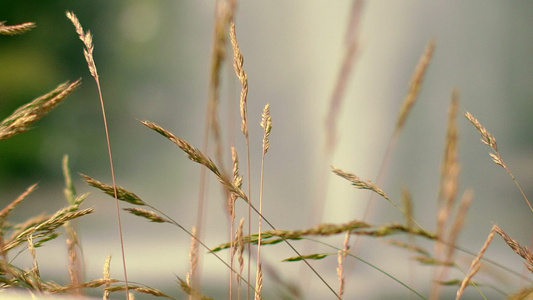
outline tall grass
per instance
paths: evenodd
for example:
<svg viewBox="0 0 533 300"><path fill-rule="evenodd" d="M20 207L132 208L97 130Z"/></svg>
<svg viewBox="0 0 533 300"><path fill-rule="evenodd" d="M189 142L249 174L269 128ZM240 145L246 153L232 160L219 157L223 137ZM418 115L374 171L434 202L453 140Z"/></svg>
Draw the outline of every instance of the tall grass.
<svg viewBox="0 0 533 300"><path fill-rule="evenodd" d="M86 295L88 290L102 288L103 299L109 299L114 292L118 297L128 299L138 294L175 299L186 294L191 299L265 299L269 288L283 291L286 299L300 299L306 286L295 288L284 282L275 264L266 259L266 253L278 247L288 247L293 254L283 260L285 264L304 265L305 271L316 276L321 288L333 299L350 299L346 286L354 284L349 277L358 270L347 269L347 261L358 261L370 267L371 271L385 275L384 286L396 285L409 292L413 299L442 299L442 289L453 287L456 291L456 299L460 299L468 287L475 288L480 298L486 298L487 289L493 289L509 299L525 299L533 293L531 276L520 275L520 271L508 268L505 263L488 259L484 255L497 235L510 247L509 254L521 257L528 272L533 272L533 252L495 224L477 253L458 245L458 236L464 228L468 210L474 198L473 191L467 190L459 197L458 115L460 108L458 91L452 90L441 167L435 224L423 224L413 213L413 204L409 190L403 189L401 200L396 200L385 191L383 184L393 152L423 86L423 81L437 47L434 40L429 41L416 66L410 82L406 84L407 93L401 106L376 180L363 179L357 174L345 170L350 166L331 166L331 172L357 189L371 191L371 202L384 200L392 210L403 214L403 221L392 221L380 224L370 223L368 216L372 211L370 203L364 218L334 223L324 223L317 217L313 226L301 229L282 229L277 227L264 212L270 201L265 196L265 169L269 168L268 149L279 146L271 142L271 135L283 134L274 130L276 116L271 114L270 105L265 103L262 116L248 114L249 91L248 76L244 69L245 49L240 49L237 39L235 17L237 5L234 1L216 1L216 7L203 147L199 148L153 121L141 120L141 124L171 142L192 161L202 168L195 226L190 230L168 212L160 209L131 190L116 183L107 118L93 51L92 34L84 31L74 12L66 12L84 46L83 53L98 90L107 144L112 182L107 184L88 175L80 174L87 184L114 198L122 256L123 280L111 277L111 255L103 263L102 277L94 279L84 279L83 246L80 241L76 219L92 213L94 208L80 208L89 194L77 195L67 156L63 160L66 206L51 215L41 214L20 223L12 223L8 220L12 212L37 188L37 184L31 185L16 198L0 210L0 285L1 289L22 288L37 294L59 294ZM166 291L129 281L123 232L134 228L122 227L119 200L127 213L154 223L176 227L191 238L189 257L190 270L185 274L176 274L177 290ZM236 141L224 143L218 118L221 69L231 43L235 78L240 84L240 119L246 155L246 174L241 175ZM0 123L0 141L31 129L31 125L47 114L82 84L79 79L71 83L67 81L48 93L22 106ZM336 126L344 90L358 50L358 26L362 11L362 1L354 1L345 57L340 69L326 120L326 155L329 162L337 141ZM391 245L382 245L415 254L410 265L420 264L433 268L432 278L412 278L407 282L394 276L392 266L381 267L358 252L358 246L369 239L385 239ZM220 221L219 226L227 225L230 235L227 242L217 245L205 238L205 210L209 177L216 177L222 189L228 224ZM41 273L36 249L57 239L64 231L67 237L69 282L58 283L47 279ZM227 293L208 296L202 285L202 261L206 255L215 257L218 264L228 270L227 277L219 280L228 284ZM464 116L481 135L481 141L490 147L490 159L509 174L532 213L530 202L498 149L496 139L471 113L464 111ZM525 280L526 285L518 291L506 292L500 287L474 278L483 264L490 264L499 272ZM260 125L263 129L261 162L252 162L250 124ZM22 34L36 26L30 22L12 26L0 21L0 35ZM30 269L17 266L16 257L26 252L33 261ZM302 239L331 251L301 250ZM260 178L258 193L252 188L252 176L256 171ZM472 261L467 270L459 260L457 253L461 253ZM325 270L314 262L336 256ZM231 151L232 173L226 167L225 150ZM246 213L239 216L235 206L246 206ZM463 272L464 276L458 278L453 271ZM412 282L425 285L423 289L414 286ZM211 266L205 266L203 272L210 272ZM404 236L405 240L396 240L394 236ZM329 238L339 236L341 243ZM162 248L168 237L162 237ZM236 217L241 221L235 227ZM211 151L210 142L216 145ZM357 242L349 241L355 236Z"/></svg>

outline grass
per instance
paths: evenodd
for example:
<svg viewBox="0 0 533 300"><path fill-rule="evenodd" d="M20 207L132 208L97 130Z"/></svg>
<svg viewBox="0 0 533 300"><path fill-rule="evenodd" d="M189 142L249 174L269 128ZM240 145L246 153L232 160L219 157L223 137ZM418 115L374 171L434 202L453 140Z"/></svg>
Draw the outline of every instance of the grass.
<svg viewBox="0 0 533 300"><path fill-rule="evenodd" d="M331 299L351 299L347 286L355 284L350 278L354 273L348 263L357 261L369 266L371 271L385 275L385 286L396 285L409 292L413 299L442 299L444 289L456 289L456 299L460 299L466 289L476 289L478 298L486 298L487 290L495 290L509 299L526 299L533 289L531 277L500 262L485 257L496 237L509 246L508 255L522 258L527 272L533 272L533 252L496 225L487 230L487 238L477 253L459 245L458 235L464 230L474 195L470 189L460 195L459 182L460 174L458 125L460 112L459 92L454 89L451 93L440 178L435 224L427 224L417 219L413 212L414 203L410 191L405 188L399 201L384 191L384 181L390 161L418 99L434 53L438 46L436 41L430 40L416 65L401 106L376 179L366 179L346 170L349 166L331 166L331 173L357 189L369 191L371 196L364 218L325 224L316 216L313 226L301 229L280 229L263 209L270 204L264 192L268 189L265 169L269 168L268 149L279 146L271 142L271 136L284 133L276 131L276 116L271 113L271 105L265 103L261 117L249 115L248 108L249 83L244 60L247 51L240 50L235 22L236 3L217 1L212 48L209 90L202 149L196 146L155 122L144 119L138 122L172 143L192 161L202 168L199 184L197 222L191 229L129 189L117 184L111 150L111 137L104 105L107 101L102 92L93 54L94 50L91 33L84 30L74 13L66 12L84 46L83 52L91 75L96 82L103 119L111 177L111 185L80 173L88 185L114 198L122 258L122 272L117 279L111 276L111 255L102 264L102 277L86 279L83 249L76 220L94 212L94 208L82 208L89 194L78 195L66 155L63 161L66 206L55 213L34 216L23 222L11 223L10 216L29 195L35 192L37 184L32 185L0 210L0 285L2 289L22 288L37 294L57 294L84 295L90 290L99 290L105 299L112 297L128 299L141 294L172 299L188 295L189 299L229 298L234 299L266 299L268 289L278 290L286 299L300 299L307 283L295 288L283 280L277 265L268 259L269 252L283 247L291 252L282 264L305 265L304 272L315 277L314 283L327 292ZM122 226L121 217L122 211L140 218L138 227L143 225L142 220L175 227L191 238L189 257L190 270L184 274L176 274L176 289L165 291L128 280L127 243L122 233L131 229ZM326 120L326 157L330 164L338 141L337 126L346 84L357 61L359 21L363 10L362 2L354 1L352 16L348 26L347 48L331 100ZM29 130L34 123L43 117L75 91L82 84L80 79L66 83L22 106L0 123L0 140L5 140ZM240 83L239 111L243 143L233 139L226 146L219 120L222 65L225 60L233 61L236 80ZM381 266L367 259L360 247L370 239L386 240L388 244L382 246L413 254L408 266L422 265L432 269L432 278L414 276L407 281L396 277L392 266ZM204 222L209 178L217 178L220 187L228 222L220 221L217 226L228 226L229 235L220 246L206 239ZM59 283L46 278L40 272L37 249L51 243L67 243L69 281ZM525 205L533 214L533 209L528 198L498 149L495 137L469 111L463 111L464 116L481 135L481 141L489 147L491 161L504 169L521 194ZM219 280L228 286L226 294L208 295L202 285L201 263L208 256L215 257L218 264L227 269L227 277ZM495 270L524 281L523 286L514 292L475 277L482 265L492 265ZM375 224L370 222L373 202L382 201L402 216L402 221L395 220ZM252 161L252 140L250 127L252 123L263 128L261 159L257 162ZM36 27L31 21L13 26L0 21L0 34L8 36L23 33ZM246 170L242 175L237 147L244 143ZM17 265L19 255L28 255L33 263L29 269ZM259 173L259 191L252 189L252 175ZM224 152L231 149L231 171L226 166ZM301 240L305 240L315 246L302 249ZM459 259L458 252L471 263L466 266ZM312 215L323 213L317 205ZM161 237L161 247L165 247L167 237ZM203 272L210 273L210 266L203 266ZM231 46L232 57L225 52ZM64 242L59 238L63 232L66 237Z"/></svg>

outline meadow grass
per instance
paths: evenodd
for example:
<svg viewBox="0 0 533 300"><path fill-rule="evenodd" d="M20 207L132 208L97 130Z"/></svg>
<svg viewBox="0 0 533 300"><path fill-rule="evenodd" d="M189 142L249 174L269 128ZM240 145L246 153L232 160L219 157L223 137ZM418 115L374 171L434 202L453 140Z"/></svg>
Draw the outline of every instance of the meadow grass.
<svg viewBox="0 0 533 300"><path fill-rule="evenodd" d="M80 208L88 194L77 195L66 155L62 166L65 179L65 197L68 205L51 215L42 214L16 224L9 222L10 213L37 188L37 183L30 186L0 211L0 289L22 288L37 294L54 294L85 295L88 289L102 289L103 299L109 299L112 293L123 292L126 299L132 299L136 293L174 299L184 293L191 299L213 299L202 291L202 278L199 266L204 255L214 256L228 271L226 299L264 299L264 289L273 284L271 288L288 290L287 299L300 299L301 292L276 280L275 266L262 258L262 254L279 243L288 246L295 254L283 260L290 263L303 262L309 272L315 275L333 299L349 299L345 293L348 276L346 260L356 260L387 276L391 284L398 284L410 292L413 299L441 299L443 286L456 287L456 299L460 299L468 285L476 289L483 299L485 286L501 291L499 287L473 280L482 263L490 264L527 282L523 288L513 293L501 292L507 299L528 299L533 292L531 278L483 256L496 236L500 236L513 253L523 258L527 272L533 272L533 252L511 237L496 224L489 231L485 242L476 253L457 245L458 236L464 226L468 209L475 195L469 189L459 196L458 185L460 166L458 156L458 136L459 92L452 90L444 150L441 166L435 229L430 231L413 216L411 196L407 188L402 191L401 205L387 194L381 186L389 161L423 85L423 80L436 47L436 41L430 40L415 67L376 180L369 180L332 165L330 171L358 189L369 190L372 194L370 204L377 197L381 197L404 216L404 223L392 221L382 224L371 224L367 220L372 208L369 204L364 218L341 223L323 223L319 221L313 226L301 229L279 229L263 213L263 208L268 202L264 197L264 177L271 132L275 125L275 116L270 115L270 104L265 104L259 123L263 130L261 162L257 162L260 178L258 195L252 189L251 174L256 171L252 166L250 151L249 122L257 118L248 115L248 82L243 53L239 47L234 19L237 4L233 1L217 1L212 49L210 79L203 145L201 149L154 122L145 120L139 122L177 146L192 161L203 167L199 185L197 223L190 230L168 214L142 199L134 191L116 184L104 99L93 55L92 33L84 30L74 13L66 12L84 46L83 51L90 73L97 85L106 137L112 183L108 184L84 174L80 174L87 184L114 198L122 254L123 280L110 277L111 255L104 261L101 279L84 279L82 249L75 220L93 212L93 208ZM126 212L151 222L175 226L191 237L189 256L190 269L185 275L177 274L177 285L182 292L160 290L128 280L126 249L123 242L119 200L130 207L122 208ZM420 291L367 260L357 252L364 238L385 238L391 246L415 254L411 263L427 265L434 269L432 278L426 280L429 292ZM241 85L239 104L241 129L245 143L246 173L241 176L239 154L232 140L229 147L223 143L218 119L221 64L227 59L225 50L230 43L235 74ZM82 84L79 79L61 84L55 89L22 106L0 123L0 141L29 130L32 124L47 114ZM358 48L358 26L362 11L361 1L354 1L352 16L348 25L347 47L325 123L327 137L325 147L329 157L335 151L337 117L342 104L343 91L356 60ZM230 235L225 243L213 246L204 239L204 214L208 173L219 181L226 203ZM69 282L57 283L42 277L35 249L53 241L59 243L58 237L64 232L68 253ZM464 115L481 135L481 141L491 148L490 158L508 173L533 213L533 208L515 177L499 152L495 137L470 113L465 110ZM7 26L3 20L0 24L0 35L22 34L36 26L31 22ZM330 266L337 278L329 278L311 262L336 256L336 263ZM301 251L296 245L302 239L331 248L330 252ZM32 267L27 269L17 266L14 259L26 250L32 259ZM457 251L472 257L469 269L463 270L457 260ZM238 199L242 200L248 209L236 225ZM232 171L225 167L223 153L226 148L231 149ZM462 272L465 277L453 278L448 275L453 268ZM341 244L334 244L326 240L332 236L344 237ZM429 250L422 246L421 240L429 241L434 249ZM270 282L264 271L268 269L274 279ZM219 254L229 250L229 261ZM405 236L407 241L393 239L399 235ZM254 213L258 221L252 224ZM215 145L214 150L209 146L212 141Z"/></svg>

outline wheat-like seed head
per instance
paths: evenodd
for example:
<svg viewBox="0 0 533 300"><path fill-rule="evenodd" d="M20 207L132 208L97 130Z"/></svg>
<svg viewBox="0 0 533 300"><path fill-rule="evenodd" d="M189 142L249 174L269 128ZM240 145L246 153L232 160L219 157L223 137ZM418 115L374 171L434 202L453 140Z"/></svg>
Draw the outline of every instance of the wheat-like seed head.
<svg viewBox="0 0 533 300"><path fill-rule="evenodd" d="M78 19L74 13L67 11L66 15L71 21L75 27L77 33L78 33L80 40L85 44L84 55L86 60L91 74L95 79L98 82L98 75L95 64L94 60L93 55L94 46L92 42L92 34L88 31L84 33L83 29Z"/></svg>
<svg viewBox="0 0 533 300"><path fill-rule="evenodd" d="M0 21L0 35L15 35L24 33L36 27L35 23L33 22L27 22L19 24L13 25L4 25L6 21Z"/></svg>
<svg viewBox="0 0 533 300"><path fill-rule="evenodd" d="M33 100L25 105L20 107L7 118L0 123L0 140L3 140L25 131L29 130L31 124L32 124L41 118L62 102L66 97L80 85L82 79L79 79L71 83L67 82L60 85L50 92Z"/></svg>
<svg viewBox="0 0 533 300"><path fill-rule="evenodd" d="M470 268L469 272L462 281L459 289L456 294L456 300L460 299L466 287L470 281L480 268L481 263L481 259L491 242L493 238L496 231L497 225L494 225L491 230L486 240L478 254L472 262Z"/></svg>
<svg viewBox="0 0 533 300"><path fill-rule="evenodd" d="M248 138L247 104L248 84L247 75L243 68L243 56L240 50L237 40L235 30L235 24L231 21L230 28L230 38L233 49L234 67L237 76L241 83L240 107L241 119L242 117L241 129L244 135Z"/></svg>
<svg viewBox="0 0 533 300"><path fill-rule="evenodd" d="M504 240L512 250L526 260L526 266L530 272L533 272L533 253L528 247L520 245L517 241L513 239L502 230L499 226L495 225L495 230Z"/></svg>
<svg viewBox="0 0 533 300"><path fill-rule="evenodd" d="M272 122L270 113L269 104L266 104L263 111L262 118L260 125L264 129L263 146L263 154L266 154L269 148L269 138L272 127Z"/></svg>
<svg viewBox="0 0 533 300"><path fill-rule="evenodd" d="M332 171L337 175L351 182L356 188L370 190L380 195L386 199L390 202L391 201L389 198L381 188L377 186L370 180L366 180L366 181L361 179L356 175L352 173L346 172L340 169L333 166L332 167Z"/></svg>
<svg viewBox="0 0 533 300"><path fill-rule="evenodd" d="M400 108L397 120L396 131L400 131L404 125L408 115L418 96L424 76L428 66L433 54L435 46L435 40L430 40L427 44L425 49L417 65L409 83L409 89L408 93L404 99L401 108Z"/></svg>

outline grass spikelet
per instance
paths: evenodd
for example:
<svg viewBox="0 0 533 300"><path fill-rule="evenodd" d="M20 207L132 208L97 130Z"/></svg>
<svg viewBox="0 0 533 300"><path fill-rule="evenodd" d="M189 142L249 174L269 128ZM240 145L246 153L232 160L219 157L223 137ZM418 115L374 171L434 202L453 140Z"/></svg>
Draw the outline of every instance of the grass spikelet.
<svg viewBox="0 0 533 300"><path fill-rule="evenodd" d="M247 75L243 68L244 59L239 47L236 36L235 29L235 24L231 21L230 28L230 38L233 49L234 67L236 75L241 83L240 107L240 111L242 120L241 125L241 129L246 138L248 138L248 123L247 104L248 84Z"/></svg>
<svg viewBox="0 0 533 300"><path fill-rule="evenodd" d="M263 143L263 148L261 162L261 168L260 189L259 210L258 231L257 258L256 257L257 262L256 281L255 290L256 288L255 300L260 299L259 294L262 288L262 282L261 259L261 243L262 219L263 193L264 185L264 167L265 157L269 147L269 138L272 127L272 122L270 113L269 104L267 104L264 108L262 116L262 120L260 124L264 130Z"/></svg>
<svg viewBox="0 0 533 300"><path fill-rule="evenodd" d="M238 44L235 31L235 25L232 19L230 22L230 39L233 49L234 67L236 75L241 83L240 104L240 112L242 120L241 125L241 130L245 137L247 156L247 168L248 190L248 195L251 196L251 170L250 147L249 142L248 119L247 105L248 85L247 75L243 68L244 59ZM251 215L252 205L250 200L248 200L248 232L251 233ZM250 281L251 265L251 249L248 244L248 281ZM249 290L248 292L248 300L250 297Z"/></svg>
<svg viewBox="0 0 533 300"><path fill-rule="evenodd" d="M259 263L257 269L256 275L255 292L254 300L258 300L262 299L261 294L260 294L262 290L263 284L263 275L262 270L261 263Z"/></svg>
<svg viewBox="0 0 533 300"><path fill-rule="evenodd" d="M194 288L196 285L196 272L198 264L198 245L196 227L193 226L191 232L193 236L191 239L191 245L189 253L189 257L190 269L188 273L187 271L186 277L186 281L188 285ZM189 299L193 299L192 295L190 295Z"/></svg>
<svg viewBox="0 0 533 300"><path fill-rule="evenodd" d="M75 27L77 33L80 39L85 45L84 54L86 60L89 68L90 74L94 77L97 82L98 80L98 75L95 64L94 60L93 55L94 46L92 42L92 35L89 30L85 33L79 21L74 13L67 11L66 15L71 21Z"/></svg>
<svg viewBox="0 0 533 300"><path fill-rule="evenodd" d="M239 274L242 275L242 274L244 267L244 256L243 258L244 249L245 245L243 232L244 218L240 218L242 219L240 220L235 234L236 238L235 246L237 249L237 254L239 265ZM237 277L237 282L240 288L240 280L241 276Z"/></svg>
<svg viewBox="0 0 533 300"><path fill-rule="evenodd" d="M286 262L290 262L301 261L304 259L313 260L319 260L333 254L327 253L313 253L315 254L310 254L306 255L296 256L283 259L282 261Z"/></svg>
<svg viewBox="0 0 533 300"><path fill-rule="evenodd" d="M337 277L339 281L339 290L338 294L341 298L344 294L345 288L344 267L344 263L347 255L350 249L349 243L350 231L346 232L346 233L343 245L343 249L338 251L337 257L337 261L338 263L336 271L337 271Z"/></svg>
<svg viewBox="0 0 533 300"><path fill-rule="evenodd" d="M12 25L5 25L5 21L0 21L0 35L13 35L22 34L36 27L36 24L33 22L25 22L20 24Z"/></svg>
<svg viewBox="0 0 533 300"><path fill-rule="evenodd" d="M418 96L422 84L423 78L433 54L435 46L435 40L430 40L427 44L425 49L417 65L409 83L409 89L408 93L404 99L398 115L395 131L399 132L402 130L408 115Z"/></svg>
<svg viewBox="0 0 533 300"><path fill-rule="evenodd" d="M34 288L39 291L43 291L43 288L40 277L40 273L36 255L35 247L33 241L33 237L30 235L27 240L28 245L28 249L30 253L32 258L33 266L32 270L29 272L31 273L33 278Z"/></svg>
<svg viewBox="0 0 533 300"><path fill-rule="evenodd" d="M364 189L372 191L378 194L390 202L394 205L399 208L400 207L389 199L389 198L381 188L377 186L370 180L366 180L366 181L361 179L356 175L352 173L346 172L336 167L332 166L332 171L337 175L351 182L352 185L359 189Z"/></svg>
<svg viewBox="0 0 533 300"><path fill-rule="evenodd" d="M531 272L533 272L533 253L528 247L520 245L517 241L513 239L502 230L499 226L495 225L494 224L494 229L496 233L498 233L512 250L526 260L526 265L527 269Z"/></svg>
<svg viewBox="0 0 533 300"><path fill-rule="evenodd" d="M118 200L118 193L115 176L109 133L103 98L99 78L94 60L93 54L94 46L92 42L92 35L89 31L85 32L76 16L71 12L67 11L66 15L72 22L80 39L85 44L84 55L91 75L94 79L96 83L98 91L101 108L107 147L111 173L113 192L114 190L115 205L121 250L122 256L123 270L126 288L126 297L127 299L129 294L128 287L128 280L124 245L122 231L122 225L120 217L120 210Z"/></svg>
<svg viewBox="0 0 533 300"><path fill-rule="evenodd" d="M486 240L478 254L472 262L470 267L470 271L468 273L462 281L459 289L456 294L456 300L460 299L466 287L470 282L473 276L476 274L480 267L481 263L481 259L491 242L493 238L496 231L497 225L494 225L491 230Z"/></svg>
<svg viewBox="0 0 533 300"><path fill-rule="evenodd" d="M67 82L61 84L52 91L35 99L29 103L20 107L7 118L0 123L0 140L4 140L17 134L29 130L30 126L49 112L59 104L73 91L81 84L81 78L71 83Z"/></svg>
<svg viewBox="0 0 533 300"><path fill-rule="evenodd" d="M489 153L494 163L504 168L511 177L513 181L521 193L523 197L528 205L531 211L533 212L533 207L516 179L511 171L507 166L503 160L500 153L499 153L497 145L496 140L492 134L486 130L484 126L482 126L480 122L471 114L465 110L464 116L471 122L481 135L481 141L490 147L494 151L491 153Z"/></svg>
<svg viewBox="0 0 533 300"><path fill-rule="evenodd" d="M108 255L104 263L103 270L103 279L105 280L109 280L110 278L110 264L112 256L110 255ZM104 289L104 291L103 300L105 300L109 299L110 291L106 289ZM110 284L106 283L106 288L110 286Z"/></svg>
<svg viewBox="0 0 533 300"><path fill-rule="evenodd" d="M104 289L110 292L127 291L129 294L129 291L134 291L145 294L152 295L157 297L161 297L170 299L174 299L174 298L168 295L157 289L151 287L134 285L125 286L123 285L116 285L112 286L109 286ZM128 294L129 299L133 300L131 296L129 295Z"/></svg>
<svg viewBox="0 0 533 300"><path fill-rule="evenodd" d="M170 221L164 218L155 212L140 208L134 207L136 208L125 208L124 210L129 212L133 214L134 215L142 217L147 219L151 221L151 222L160 223L171 223Z"/></svg>
<svg viewBox="0 0 533 300"><path fill-rule="evenodd" d="M143 206L147 204L142 200L134 193L122 187L118 186L113 186L106 184L94 179L87 175L80 174L90 186L94 187L99 189L110 196L115 197L119 200L127 202L134 205L138 205Z"/></svg>
<svg viewBox="0 0 533 300"><path fill-rule="evenodd" d="M272 127L272 122L269 108L271 104L267 104L264 108L260 125L264 129L263 146L263 155L266 154L269 148L269 138Z"/></svg>
<svg viewBox="0 0 533 300"><path fill-rule="evenodd" d="M8 205L1 210L0 213L0 227L4 225L3 224L13 209L14 209L31 193L36 189L38 185L34 184L29 187L20 195L13 201Z"/></svg>
<svg viewBox="0 0 533 300"><path fill-rule="evenodd" d="M187 282L178 277L180 287L184 292L193 297L193 299L210 300L214 299L213 298L203 295L199 292L194 289L187 284Z"/></svg>
<svg viewBox="0 0 533 300"><path fill-rule="evenodd" d="M224 175L220 172L218 168L212 160L206 156L199 150L191 145L186 141L176 136L155 123L148 121L141 121L144 125L153 130L157 132L176 144L178 147L188 154L189 159L202 165L208 168L229 191L236 194L248 203L248 198L241 189L236 186Z"/></svg>
<svg viewBox="0 0 533 300"><path fill-rule="evenodd" d="M453 255L456 248L456 244L458 236L461 231L464 224L466 218L466 214L469 208L474 196L473 190L467 190L463 195L461 201L457 210L457 214L453 223L450 229L447 240L448 246L447 254L445 260L451 262L453 259Z"/></svg>

